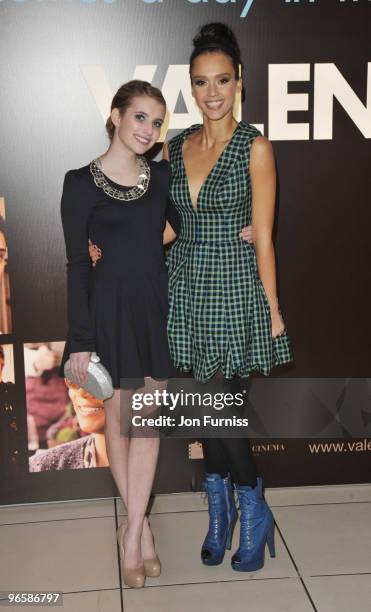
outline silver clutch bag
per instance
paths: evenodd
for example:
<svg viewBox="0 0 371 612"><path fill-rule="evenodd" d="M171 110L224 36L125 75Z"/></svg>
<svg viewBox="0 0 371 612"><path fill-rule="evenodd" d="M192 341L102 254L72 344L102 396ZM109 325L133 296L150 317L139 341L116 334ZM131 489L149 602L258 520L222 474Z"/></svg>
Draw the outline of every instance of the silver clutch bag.
<svg viewBox="0 0 371 612"><path fill-rule="evenodd" d="M82 385L74 379L71 369L70 361L69 359L65 362L64 371L65 378L82 388L96 398L102 400L108 399L112 396L114 391L110 374L105 367L101 364L98 356L93 353L90 360L87 372L87 381Z"/></svg>

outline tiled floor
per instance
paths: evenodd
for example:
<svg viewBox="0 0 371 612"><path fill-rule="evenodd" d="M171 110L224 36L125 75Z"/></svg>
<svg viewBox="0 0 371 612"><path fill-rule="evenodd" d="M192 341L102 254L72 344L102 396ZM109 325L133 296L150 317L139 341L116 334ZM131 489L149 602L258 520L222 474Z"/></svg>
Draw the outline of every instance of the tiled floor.
<svg viewBox="0 0 371 612"><path fill-rule="evenodd" d="M0 507L0 591L20 590L64 592L63 612L197 612L202 609L217 612L350 612L370 612L371 605L371 485L276 489L266 491L266 499L270 504L276 520L276 560L267 555L265 567L260 571L246 574L234 572L229 566L229 552L222 565L212 568L203 566L199 560L199 550L207 523L206 506L200 494L181 494L158 496L153 504L151 521L163 567L162 576L157 579L148 579L144 589L121 589L120 571L115 536L116 523L124 512L122 505L113 499L24 506ZM42 612L46 607L32 606L32 610ZM238 535L237 529L232 550L236 547Z"/></svg>

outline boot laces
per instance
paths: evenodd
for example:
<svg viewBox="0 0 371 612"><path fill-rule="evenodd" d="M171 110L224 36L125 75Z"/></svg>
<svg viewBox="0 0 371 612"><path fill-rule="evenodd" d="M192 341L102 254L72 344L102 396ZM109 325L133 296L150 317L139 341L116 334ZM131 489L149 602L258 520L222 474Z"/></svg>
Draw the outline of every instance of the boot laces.
<svg viewBox="0 0 371 612"><path fill-rule="evenodd" d="M220 521L220 493L216 491L208 491L206 482L202 486L204 490L202 494L205 504L208 499L209 525L208 533L206 537L206 541L210 542L218 542L219 527Z"/></svg>

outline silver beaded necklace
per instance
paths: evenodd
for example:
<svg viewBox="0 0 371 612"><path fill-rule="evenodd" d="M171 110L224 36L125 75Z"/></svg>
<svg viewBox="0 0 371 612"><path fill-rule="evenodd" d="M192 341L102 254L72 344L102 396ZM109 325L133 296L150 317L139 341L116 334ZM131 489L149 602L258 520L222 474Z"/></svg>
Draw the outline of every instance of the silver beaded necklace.
<svg viewBox="0 0 371 612"><path fill-rule="evenodd" d="M101 162L100 158L97 158L90 163L90 172L94 180L95 185L103 190L110 197L123 201L131 201L142 197L147 191L150 179L150 167L144 156L137 156L137 159L139 167L139 175L137 184L131 188L125 191L122 191L118 188L111 185L103 173L101 167Z"/></svg>

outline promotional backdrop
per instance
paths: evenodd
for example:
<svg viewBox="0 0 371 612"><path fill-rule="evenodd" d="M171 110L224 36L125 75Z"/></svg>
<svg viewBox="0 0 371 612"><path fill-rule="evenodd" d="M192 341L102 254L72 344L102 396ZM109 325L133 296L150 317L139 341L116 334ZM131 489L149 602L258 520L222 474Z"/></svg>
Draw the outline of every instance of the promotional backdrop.
<svg viewBox="0 0 371 612"><path fill-rule="evenodd" d="M235 115L257 126L272 142L277 160L278 182L277 216L274 230L280 303L293 347L295 363L275 370L269 383L256 376L250 383L250 400L257 414L252 430L256 458L266 486L276 486L369 481L371 409L370 376L370 204L371 71L370 38L371 1L365 0L80 0L3 0L0 4L2 35L0 41L1 59L0 243L0 318L5 350L0 360L12 359L12 373L0 380L1 504L112 496L116 493L102 446L102 423L87 426L79 422L76 401L55 374L66 333L66 259L60 220L60 197L65 171L85 165L109 146L104 127L113 94L122 83L135 77L146 79L162 89L170 112L161 138L166 139L201 119L191 96L188 67L193 37L201 24L217 20L232 26L242 48L246 98ZM155 492L185 491L199 488L202 472L199 444L191 440L163 440ZM279 418L280 426L270 438L265 434Z"/></svg>

